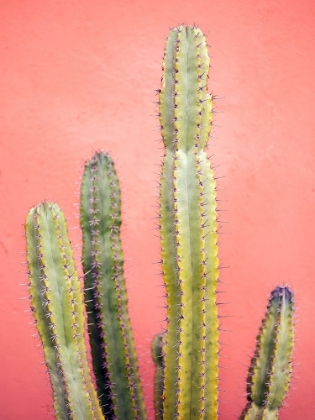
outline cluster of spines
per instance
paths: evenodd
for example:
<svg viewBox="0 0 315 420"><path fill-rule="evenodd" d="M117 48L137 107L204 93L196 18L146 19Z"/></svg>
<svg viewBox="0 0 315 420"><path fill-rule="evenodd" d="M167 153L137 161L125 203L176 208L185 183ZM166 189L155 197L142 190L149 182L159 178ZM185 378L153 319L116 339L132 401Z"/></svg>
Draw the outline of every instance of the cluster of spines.
<svg viewBox="0 0 315 420"><path fill-rule="evenodd" d="M165 147L160 190L160 209L162 272L166 288L167 308L167 329L164 340L163 352L164 368L164 418L168 420L192 418L198 419L203 418L215 419L217 415L218 345L218 321L216 299L216 289L218 278L216 197L214 177L205 152L205 148L210 134L212 119L212 97L207 92L207 79L209 67L209 59L205 37L197 27L181 27L172 30L166 44L163 66L162 84L159 95L159 112L162 136Z"/></svg>
<svg viewBox="0 0 315 420"><path fill-rule="evenodd" d="M63 213L56 204L47 202L37 206L30 210L25 224L28 271L30 283L31 307L44 351L46 365L49 372L53 391L54 408L57 420L100 420L104 419L90 376L84 339L84 314L83 295L77 272L74 265L73 254L68 237L66 223Z"/></svg>
<svg viewBox="0 0 315 420"><path fill-rule="evenodd" d="M146 416L139 376L135 348L127 306L127 295L123 267L123 255L120 237L121 211L120 188L113 162L108 154L99 152L86 164L83 177L81 191L81 208L80 219L83 236L83 266L85 274L86 302L89 320L89 331L94 367L100 398L108 413L110 418L144 420Z"/></svg>
<svg viewBox="0 0 315 420"><path fill-rule="evenodd" d="M256 350L251 362L247 383L247 387L248 403L241 416L241 420L274 420L278 418L278 410L282 405L289 388L292 369L292 356L294 341L294 326L293 322L294 308L293 294L287 286L278 287L272 291L265 317L262 322L257 340Z"/></svg>

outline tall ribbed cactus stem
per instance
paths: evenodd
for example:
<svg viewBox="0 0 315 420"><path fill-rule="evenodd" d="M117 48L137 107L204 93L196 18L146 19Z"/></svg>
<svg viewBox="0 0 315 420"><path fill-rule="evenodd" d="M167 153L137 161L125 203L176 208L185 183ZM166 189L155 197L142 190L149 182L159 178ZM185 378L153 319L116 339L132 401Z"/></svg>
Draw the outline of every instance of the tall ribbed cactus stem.
<svg viewBox="0 0 315 420"><path fill-rule="evenodd" d="M261 326L257 340L256 350L250 366L247 383L248 403L240 418L242 420L273 420L278 419L278 410L282 405L288 391L292 368L292 356L294 341L294 337L293 316L294 312L293 303L293 294L288 287L278 287L272 291L266 314Z"/></svg>
<svg viewBox="0 0 315 420"><path fill-rule="evenodd" d="M80 220L83 236L83 264L85 275L86 302L89 324L89 334L92 352L94 369L98 387L99 396L110 418L122 420L144 420L146 416L138 370L136 354L127 305L127 295L123 269L123 255L120 237L121 215L121 209L120 188L113 162L109 155L99 152L86 164L81 187L81 197Z"/></svg>
<svg viewBox="0 0 315 420"><path fill-rule="evenodd" d="M212 170L205 150L210 134L212 122L212 96L207 91L207 80L210 63L205 36L196 26L181 26L172 30L166 42L161 89L159 95L159 108L161 131L165 149L162 170L160 193L160 225L162 270L166 289L167 303L167 329L164 340L163 352L164 366L164 420L216 419L218 408L218 314L216 300L218 277L217 220L216 205L216 186Z"/></svg>
<svg viewBox="0 0 315 420"><path fill-rule="evenodd" d="M91 381L86 352L84 337L84 328L85 320L82 288L74 265L73 254L68 237L66 223L63 213L57 205L52 203L43 203L30 210L25 225L27 248L27 259L30 284L31 306L43 347L46 364L48 369L53 390L54 407L57 420L104 420L94 387Z"/></svg>

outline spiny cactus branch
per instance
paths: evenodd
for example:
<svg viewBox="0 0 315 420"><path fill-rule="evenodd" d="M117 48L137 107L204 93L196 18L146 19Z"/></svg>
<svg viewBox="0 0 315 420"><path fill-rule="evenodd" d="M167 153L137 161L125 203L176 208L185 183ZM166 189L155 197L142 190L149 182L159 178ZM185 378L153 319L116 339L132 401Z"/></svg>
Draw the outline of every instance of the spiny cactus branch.
<svg viewBox="0 0 315 420"><path fill-rule="evenodd" d="M265 317L262 322L257 341L256 351L252 359L247 382L248 403L240 418L244 420L252 420L256 419L267 420L278 419L278 411L281 406L288 391L292 369L292 356L294 340L294 334L293 319L294 311L293 292L286 286L279 286L272 291Z"/></svg>
<svg viewBox="0 0 315 420"><path fill-rule="evenodd" d="M144 420L146 416L139 376L134 342L128 312L128 305L126 287L123 269L123 255L120 237L121 215L121 204L119 183L112 159L106 154L98 151L90 161L86 163L81 189L80 221L83 235L83 266L85 274L86 302L89 320L89 333L93 358L93 364L98 387L99 396L103 404L109 412L109 418Z"/></svg>
<svg viewBox="0 0 315 420"><path fill-rule="evenodd" d="M73 253L68 236L66 223L63 213L56 204L46 202L31 209L28 215L25 227L27 248L27 256L30 284L31 304L37 327L43 346L46 363L50 376L53 392L55 413L58 420L104 420L100 406L90 376L84 338L84 323L85 325L83 298L80 281L73 260Z"/></svg>
<svg viewBox="0 0 315 420"><path fill-rule="evenodd" d="M157 334L154 338L152 345L152 357L155 364L155 369L156 369L154 381L154 396L155 416L156 420L162 420L163 418L163 363L164 365L163 358L163 334Z"/></svg>

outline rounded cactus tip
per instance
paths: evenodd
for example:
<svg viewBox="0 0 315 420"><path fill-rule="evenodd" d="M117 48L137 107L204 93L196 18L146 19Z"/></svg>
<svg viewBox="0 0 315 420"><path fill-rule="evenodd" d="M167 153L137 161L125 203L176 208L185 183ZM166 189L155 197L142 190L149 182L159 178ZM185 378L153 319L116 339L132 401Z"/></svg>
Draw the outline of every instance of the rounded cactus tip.
<svg viewBox="0 0 315 420"><path fill-rule="evenodd" d="M29 215L38 214L42 213L42 212L46 213L54 209L57 213L58 214L61 210L60 206L54 202L52 201L45 200L43 201L38 203L32 207L30 209L28 212Z"/></svg>
<svg viewBox="0 0 315 420"><path fill-rule="evenodd" d="M277 286L271 293L271 299L281 300L283 298L288 301L291 302L293 301L294 294L288 286Z"/></svg>
<svg viewBox="0 0 315 420"><path fill-rule="evenodd" d="M162 333L158 333L154 338L152 344L151 349L153 361L156 363L154 364L163 364L163 340L164 334Z"/></svg>

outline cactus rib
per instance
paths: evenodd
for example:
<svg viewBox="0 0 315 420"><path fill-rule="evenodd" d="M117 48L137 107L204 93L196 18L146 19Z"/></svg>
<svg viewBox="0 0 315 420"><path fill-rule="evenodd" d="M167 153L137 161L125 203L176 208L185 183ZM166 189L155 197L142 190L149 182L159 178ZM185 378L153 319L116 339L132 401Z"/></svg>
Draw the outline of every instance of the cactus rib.
<svg viewBox="0 0 315 420"><path fill-rule="evenodd" d="M165 155L163 160L160 195L160 211L162 270L166 289L167 301L167 330L164 340L163 353L164 365L164 420L185 419L217 419L218 399L218 317L216 301L216 290L218 278L216 193L214 177L205 150L210 133L212 120L212 97L207 91L207 77L209 69L209 59L205 37L198 28L181 26L172 30L166 43L163 65L162 85L159 97L159 110L162 136L165 147Z"/></svg>
<svg viewBox="0 0 315 420"><path fill-rule="evenodd" d="M288 391L292 367L292 355L294 340L293 315L294 314L293 299L293 294L289 288L285 286L279 286L272 291L265 317L262 322L257 341L256 351L252 359L247 382L248 403L240 418L244 420L272 420L278 418L278 411L281 406Z"/></svg>
<svg viewBox="0 0 315 420"><path fill-rule="evenodd" d="M85 274L86 302L89 320L89 331L93 360L93 364L98 387L99 397L113 418L145 420L146 416L138 370L136 354L127 306L127 295L123 269L123 255L120 237L121 215L121 208L120 189L113 162L108 154L99 152L86 164L82 182L81 195L80 220L83 236L83 266Z"/></svg>
<svg viewBox="0 0 315 420"><path fill-rule="evenodd" d="M104 420L90 376L84 339L84 314L83 295L77 272L74 266L72 249L68 237L66 223L63 213L55 203L43 203L30 210L25 225L27 249L27 258L30 282L31 304L39 334L42 341L46 363L50 376L53 392L55 413L58 420Z"/></svg>

